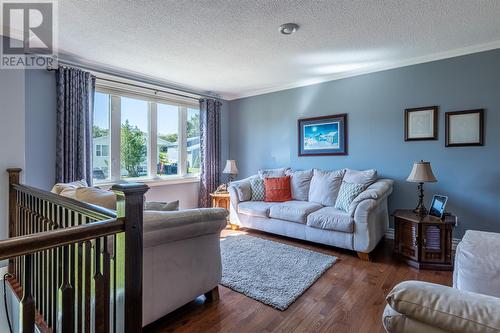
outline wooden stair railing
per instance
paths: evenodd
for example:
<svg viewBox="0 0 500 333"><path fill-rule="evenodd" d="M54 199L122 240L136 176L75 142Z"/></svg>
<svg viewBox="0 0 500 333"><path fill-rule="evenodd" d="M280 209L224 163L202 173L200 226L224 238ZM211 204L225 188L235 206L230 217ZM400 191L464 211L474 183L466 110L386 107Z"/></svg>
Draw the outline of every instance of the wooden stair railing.
<svg viewBox="0 0 500 333"><path fill-rule="evenodd" d="M19 325L19 332L33 332L36 326L42 332L140 332L142 328L142 250L143 197L148 188L145 184L128 184L116 185L111 188L117 196L117 208L116 212L27 186L19 184L20 169L8 169L9 175L9 239L0 241L0 260L9 259L10 285L21 299Z"/></svg>

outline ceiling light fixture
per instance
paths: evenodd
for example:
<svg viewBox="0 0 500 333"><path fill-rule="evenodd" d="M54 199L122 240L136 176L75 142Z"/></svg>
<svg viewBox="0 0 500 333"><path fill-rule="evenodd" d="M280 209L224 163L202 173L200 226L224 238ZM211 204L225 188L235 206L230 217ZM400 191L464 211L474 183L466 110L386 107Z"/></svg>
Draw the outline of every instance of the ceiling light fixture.
<svg viewBox="0 0 500 333"><path fill-rule="evenodd" d="M293 23L284 23L286 24L282 24L279 28L280 33L286 35L290 35L297 31L299 27L297 24Z"/></svg>

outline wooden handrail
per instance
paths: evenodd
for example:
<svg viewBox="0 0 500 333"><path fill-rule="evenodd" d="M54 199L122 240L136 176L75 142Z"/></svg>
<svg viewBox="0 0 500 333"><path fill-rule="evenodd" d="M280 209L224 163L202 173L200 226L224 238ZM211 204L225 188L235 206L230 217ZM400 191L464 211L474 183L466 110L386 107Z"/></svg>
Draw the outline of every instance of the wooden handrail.
<svg viewBox="0 0 500 333"><path fill-rule="evenodd" d="M13 274L9 282L22 297L19 307L19 332L33 332L35 324L45 332L90 332L114 332L119 327L123 327L125 333L137 333L142 331L142 315L143 199L148 187L143 184L122 184L111 187L116 196L116 211L110 210L32 187L20 184L20 169L9 169L9 239L0 242L0 260L9 258L9 273Z"/></svg>
<svg viewBox="0 0 500 333"><path fill-rule="evenodd" d="M99 206L90 204L85 202L76 200L68 197L64 197L60 195L50 192L25 185L17 184L13 184L12 188L23 193L29 194L41 199L46 200L58 205L80 213L84 214L97 220L100 220L112 218L116 218L117 216L115 211Z"/></svg>
<svg viewBox="0 0 500 333"><path fill-rule="evenodd" d="M112 219L51 231L42 232L35 234L15 237L0 241L0 260L3 260L46 250L67 245L85 241L122 232L126 229L124 219Z"/></svg>

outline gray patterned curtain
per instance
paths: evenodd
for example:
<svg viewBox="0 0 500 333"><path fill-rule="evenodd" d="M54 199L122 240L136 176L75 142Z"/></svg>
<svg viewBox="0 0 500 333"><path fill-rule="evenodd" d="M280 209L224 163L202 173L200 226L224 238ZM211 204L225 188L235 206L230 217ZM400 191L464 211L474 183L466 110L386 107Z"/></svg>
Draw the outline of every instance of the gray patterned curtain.
<svg viewBox="0 0 500 333"><path fill-rule="evenodd" d="M92 181L91 159L92 149L91 142L93 99L95 87L95 77L89 73L75 68L70 68L60 67L56 72L57 110L56 167L56 182L70 182L85 179L89 185Z"/></svg>
<svg viewBox="0 0 500 333"><path fill-rule="evenodd" d="M220 161L220 110L222 102L212 99L200 99L200 136L201 158L201 173L200 180L199 207L211 207L209 194L217 189L219 183L220 169L219 165Z"/></svg>

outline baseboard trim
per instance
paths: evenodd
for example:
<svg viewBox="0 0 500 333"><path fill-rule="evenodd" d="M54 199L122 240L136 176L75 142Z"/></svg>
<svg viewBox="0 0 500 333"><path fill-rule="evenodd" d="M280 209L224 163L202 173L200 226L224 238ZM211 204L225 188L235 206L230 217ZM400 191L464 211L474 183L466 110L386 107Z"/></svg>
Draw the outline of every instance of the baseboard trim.
<svg viewBox="0 0 500 333"><path fill-rule="evenodd" d="M393 240L394 238L394 228L388 228L385 234L385 238ZM461 240L460 238L453 238L452 241L452 249L454 252L458 244Z"/></svg>

